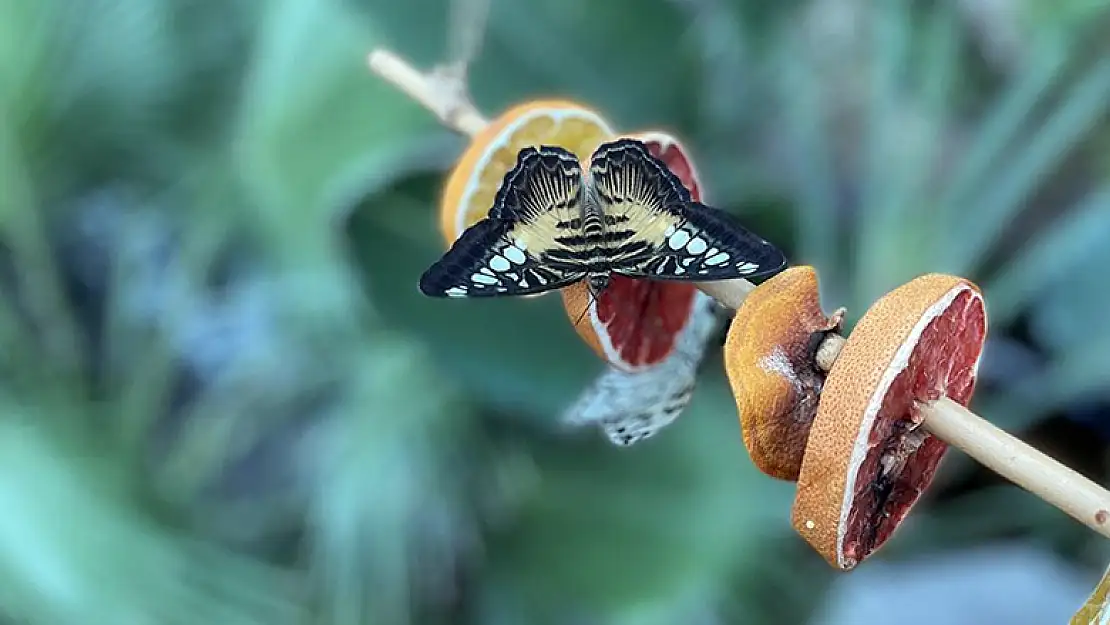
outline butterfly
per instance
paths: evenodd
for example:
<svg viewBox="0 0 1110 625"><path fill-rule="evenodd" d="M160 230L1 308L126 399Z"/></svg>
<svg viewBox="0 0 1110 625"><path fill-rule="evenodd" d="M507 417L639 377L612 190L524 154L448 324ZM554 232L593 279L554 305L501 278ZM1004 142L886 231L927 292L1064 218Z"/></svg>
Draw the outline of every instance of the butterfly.
<svg viewBox="0 0 1110 625"><path fill-rule="evenodd" d="M514 167L504 176L488 216L467 229L441 258L425 271L418 285L423 294L433 297L476 297L528 295L563 288L584 279L595 298L607 286L611 275L660 280L712 281L765 276L779 272L787 265L784 255L777 247L741 226L725 211L693 201L688 190L672 171L639 140L624 138L601 144L592 155L586 172L574 153L556 146L526 147L519 151Z"/></svg>

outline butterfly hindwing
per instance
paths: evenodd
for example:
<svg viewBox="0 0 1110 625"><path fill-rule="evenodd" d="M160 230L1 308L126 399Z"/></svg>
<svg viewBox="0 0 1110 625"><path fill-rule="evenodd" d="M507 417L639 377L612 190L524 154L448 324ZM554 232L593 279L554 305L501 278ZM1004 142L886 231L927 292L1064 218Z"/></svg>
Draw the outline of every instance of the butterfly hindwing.
<svg viewBox="0 0 1110 625"><path fill-rule="evenodd" d="M574 154L560 148L543 146L525 148L518 153L517 163L504 177L488 217L468 228L442 257L425 272L420 281L420 292L432 297L481 297L527 295L560 288L580 280L586 275L576 252L559 243L562 233L572 227L580 211L582 188L581 168Z"/></svg>
<svg viewBox="0 0 1110 625"><path fill-rule="evenodd" d="M634 278L707 281L737 278L754 278L777 272L786 265L785 257L779 249L741 226L727 212L692 201L688 190L664 163L651 155L644 143L631 139L620 139L600 146L594 153L590 170L597 194L613 230L609 253L612 272Z"/></svg>
<svg viewBox="0 0 1110 625"><path fill-rule="evenodd" d="M699 292L696 296L693 315L677 338L673 352L660 363L639 372L627 372L611 366L563 412L563 422L577 427L595 423L610 442L619 446L629 446L651 437L675 421L689 405L695 388L698 371L703 364L709 340L721 324L716 312L717 304L712 298Z"/></svg>
<svg viewBox="0 0 1110 625"><path fill-rule="evenodd" d="M669 225L676 222L677 217L690 201L689 193L676 176L659 160L652 157L643 143L630 139L619 139L602 145L593 154L590 166L590 177L597 200L605 214L607 254L612 271L619 273L622 268L640 267L655 255Z"/></svg>

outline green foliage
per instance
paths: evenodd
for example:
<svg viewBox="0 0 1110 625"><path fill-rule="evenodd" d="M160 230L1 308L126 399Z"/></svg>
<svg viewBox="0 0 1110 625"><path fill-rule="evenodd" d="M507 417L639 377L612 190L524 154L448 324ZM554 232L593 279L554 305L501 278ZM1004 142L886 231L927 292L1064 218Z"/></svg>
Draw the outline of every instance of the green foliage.
<svg viewBox="0 0 1110 625"><path fill-rule="evenodd" d="M425 67L444 57L446 0L381 1L79 2L0 0L0 335L4 344L0 407L0 620L33 625L184 623L257 624L548 623L801 622L831 574L788 528L791 485L761 476L744 453L719 357L710 357L692 406L675 426L630 450L613 450L591 432L564 432L554 417L602 367L571 330L555 297L509 302L432 302L418 295L415 276L442 250L434 210L443 175L464 142L364 67L367 51L385 43ZM945 3L690 2L566 0L558 3L495 2L481 56L470 72L476 102L489 115L525 98L556 94L592 104L623 129L667 127L689 142L712 199L820 270L827 309L845 304L856 318L877 295L920 272L956 271L984 284L994 333L1003 336L1026 314L1050 357L1029 398L1014 389L981 397L984 415L1015 428L1108 384L1105 277L1110 221L1097 137L1104 134L1110 67L1085 23L1102 14L1094 4L1070 3L1059 24L1030 30L1023 61L1004 73L976 61L973 29ZM1053 537L1073 530L1059 515L1011 490L925 510L890 548L890 556L1016 529ZM827 28L830 9L867 35Z"/></svg>

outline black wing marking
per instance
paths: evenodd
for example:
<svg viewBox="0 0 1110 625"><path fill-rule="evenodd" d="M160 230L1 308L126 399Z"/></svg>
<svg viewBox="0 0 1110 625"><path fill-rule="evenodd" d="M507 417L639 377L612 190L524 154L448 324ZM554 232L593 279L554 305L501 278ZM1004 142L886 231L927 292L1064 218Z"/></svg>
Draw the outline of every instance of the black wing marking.
<svg viewBox="0 0 1110 625"><path fill-rule="evenodd" d="M785 256L778 248L741 226L727 212L692 201L689 192L663 162L651 155L644 143L631 139L620 139L600 146L595 152L590 167L591 177L608 222L616 224L606 240L612 241L608 254L613 272L627 277L672 280L710 281L738 278L754 278L778 272L786 266Z"/></svg>
<svg viewBox="0 0 1110 625"><path fill-rule="evenodd" d="M579 218L582 190L581 167L573 154L561 148L543 146L539 148L528 147L519 152L516 166L504 177L488 217L468 228L444 255L423 274L420 281L420 292L433 297L479 297L527 295L562 288L585 277L585 268L579 260L579 252L560 243L563 233L576 227Z"/></svg>
<svg viewBox="0 0 1110 625"><path fill-rule="evenodd" d="M628 272L617 272L632 277L649 277L661 280L684 280L711 281L740 278L753 279L781 272L787 265L785 255L779 248L738 224L734 216L722 210L699 203L691 203L684 210L681 220L664 231L664 241L653 258Z"/></svg>

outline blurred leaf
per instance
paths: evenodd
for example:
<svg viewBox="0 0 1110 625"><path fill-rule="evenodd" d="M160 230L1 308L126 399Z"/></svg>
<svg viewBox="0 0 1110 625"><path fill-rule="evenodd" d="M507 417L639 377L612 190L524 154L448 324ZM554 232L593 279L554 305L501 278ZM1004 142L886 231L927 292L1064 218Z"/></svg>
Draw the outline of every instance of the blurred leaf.
<svg viewBox="0 0 1110 625"><path fill-rule="evenodd" d="M1012 158L998 171L999 180L988 183L980 194L966 203L975 210L964 212L958 222L952 220L954 240L946 267L958 274L966 274L982 260L995 243L1000 232L1024 205L1027 198L1068 152L1110 108L1110 58L1105 58L1083 74L1042 126Z"/></svg>
<svg viewBox="0 0 1110 625"><path fill-rule="evenodd" d="M800 160L799 171L805 173L797 176L798 246L802 252L797 261L824 268L838 266L840 261L836 251L841 238L837 216L838 208L838 197L828 134L819 101L815 67L802 56L791 52L792 48L787 47L776 61L782 65L780 91L786 102L787 126L791 143L791 157ZM838 274L830 272L833 276L822 283L824 294L835 301L842 300L845 289L837 280Z"/></svg>
<svg viewBox="0 0 1110 625"><path fill-rule="evenodd" d="M296 623L300 617L291 578L234 555L216 552L156 526L129 502L119 480L93 446L43 430L35 411L8 403L4 410L0 479L0 492L6 512L0 525L1 563L0 601L6 613L24 623L49 625L90 623L166 623L217 622L238 625Z"/></svg>
<svg viewBox="0 0 1110 625"><path fill-rule="evenodd" d="M1110 239L1110 189L1103 189L1093 193L1063 216L1045 232L1040 234L1011 258L1000 274L990 280L985 287L986 297L991 307L991 324L1006 326L1031 303L1045 303L1033 299L1051 290L1054 282L1067 283L1070 279L1069 272L1092 257L1096 257ZM1077 302L1083 308L1088 308L1085 300Z"/></svg>
<svg viewBox="0 0 1110 625"><path fill-rule="evenodd" d="M468 433L472 428L468 414L426 370L423 354L405 344L379 336L364 358L352 362L355 386L338 413L314 433L305 458L312 463L309 513L311 563L328 622L339 625L369 622L409 623L413 607L435 603L434 591L452 586L459 551L471 549L476 539L476 521L462 499L473 476L482 472L481 461L467 456Z"/></svg>
<svg viewBox="0 0 1110 625"><path fill-rule="evenodd" d="M512 529L491 540L491 580L525 610L519 619L530 622L564 622L585 614L604 614L606 620L636 617L631 622L660 622L676 604L704 589L718 590L717 581L735 566L755 567L761 564L756 546L787 524L791 485L766 478L753 467L743 450L732 400L717 373L703 380L687 413L668 430L668 435L645 441L625 453L616 453L590 429L582 433L584 440L549 441L533 448L541 481L531 500L526 502Z"/></svg>
<svg viewBox="0 0 1110 625"><path fill-rule="evenodd" d="M1089 255L1071 266L1066 274L1040 292L1037 304L1032 311L1030 323L1037 335L1058 357L1065 358L1074 350L1084 351L1097 337L1110 336L1110 332L1106 332L1105 314L1110 308L1110 289L1106 289L1106 267L1110 265L1110 246L1107 238L1096 238ZM1093 231L1084 235L1097 234L1098 223L1091 221L1086 223ZM1096 213L1099 221L1105 221L1106 217L1105 210ZM1069 247L1078 243L1069 240ZM1103 365L1097 368L1107 368Z"/></svg>
<svg viewBox="0 0 1110 625"><path fill-rule="evenodd" d="M377 39L372 29L362 29L340 2L303 3L293 0L279 0L270 4L245 84L236 151L243 159L243 173L267 210L261 217L279 239L306 241L300 246L310 250L330 239L335 212L346 207L333 204L347 198L359 177L368 191L384 187L412 167L423 165L412 158L417 153L438 164L441 144L430 144L420 136L444 134L431 115L420 109L390 85L370 74L364 58Z"/></svg>
<svg viewBox="0 0 1110 625"><path fill-rule="evenodd" d="M1035 107L1061 77L1068 58L1063 48L1041 40L1032 50L1028 67L1011 81L984 114L961 157L959 166L954 169L938 200L938 221L946 228L954 227L965 213L974 187L988 176L992 167L1002 158L1004 152L1021 132Z"/></svg>
<svg viewBox="0 0 1110 625"><path fill-rule="evenodd" d="M536 419L547 419L566 406L602 367L602 362L578 337L567 318L557 294L527 300L443 302L427 298L415 288L421 274L443 251L434 223L431 198L396 193L375 199L354 213L348 234L371 299L390 323L417 333L431 347L438 366L452 375L468 391L500 409Z"/></svg>

